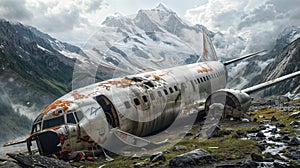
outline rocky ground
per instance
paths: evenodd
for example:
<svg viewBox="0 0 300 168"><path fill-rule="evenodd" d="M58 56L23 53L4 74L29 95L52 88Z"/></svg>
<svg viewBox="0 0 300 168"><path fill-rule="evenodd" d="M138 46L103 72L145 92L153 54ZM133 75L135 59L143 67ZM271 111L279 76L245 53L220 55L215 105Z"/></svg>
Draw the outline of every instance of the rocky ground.
<svg viewBox="0 0 300 168"><path fill-rule="evenodd" d="M6 158L0 159L0 167L10 167L25 166L35 165L32 167L56 167L63 165L63 167L216 167L220 168L227 167L300 167L300 101L291 101L279 104L272 101L263 102L261 99L259 103L254 103L249 112L250 119L236 119L230 118L222 121L210 129L211 136L207 139L203 139L203 133L199 131L203 125L203 121L198 122L182 137L168 137L172 133L166 133L166 137L171 141L180 138L180 142L175 145L169 146L168 145L152 151L132 153L128 156L115 156L110 154L115 160L107 162L101 157L85 158L79 162L71 162L67 163L59 160L45 157L10 154L10 158Z"/></svg>

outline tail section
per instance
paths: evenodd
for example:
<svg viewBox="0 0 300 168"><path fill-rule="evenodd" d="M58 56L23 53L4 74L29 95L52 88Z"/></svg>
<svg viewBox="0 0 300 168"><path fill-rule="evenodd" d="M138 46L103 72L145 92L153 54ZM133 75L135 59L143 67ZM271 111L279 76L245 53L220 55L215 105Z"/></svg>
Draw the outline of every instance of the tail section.
<svg viewBox="0 0 300 168"><path fill-rule="evenodd" d="M198 62L211 61L218 61L218 58L216 54L215 49L210 38L209 37L209 33L207 29L208 28L203 27L202 29L203 37L203 46L202 50L203 50L202 56L199 60Z"/></svg>

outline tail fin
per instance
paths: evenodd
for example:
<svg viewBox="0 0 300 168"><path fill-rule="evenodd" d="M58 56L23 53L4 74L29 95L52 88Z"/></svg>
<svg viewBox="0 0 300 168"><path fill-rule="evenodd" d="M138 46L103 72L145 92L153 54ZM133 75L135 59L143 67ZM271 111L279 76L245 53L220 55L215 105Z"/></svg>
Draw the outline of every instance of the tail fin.
<svg viewBox="0 0 300 168"><path fill-rule="evenodd" d="M209 37L208 31L207 28L203 27L202 26L203 40L203 52L202 56L199 60L198 62L211 61L218 61L218 58L216 54L215 49L210 38Z"/></svg>

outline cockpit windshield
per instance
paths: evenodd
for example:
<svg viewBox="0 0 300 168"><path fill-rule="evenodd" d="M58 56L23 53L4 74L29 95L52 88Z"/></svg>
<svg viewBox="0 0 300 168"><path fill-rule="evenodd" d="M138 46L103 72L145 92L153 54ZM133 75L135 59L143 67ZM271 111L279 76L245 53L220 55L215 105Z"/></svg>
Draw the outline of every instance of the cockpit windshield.
<svg viewBox="0 0 300 168"><path fill-rule="evenodd" d="M40 131L43 129L51 128L54 127L66 124L77 124L83 117L83 113L80 111L76 111L74 112L70 112L66 114L61 115L61 116L49 119L43 119L43 116L41 113L34 121L34 123L32 129L32 133ZM66 121L65 119L66 117ZM43 120L43 123L42 121Z"/></svg>
<svg viewBox="0 0 300 168"><path fill-rule="evenodd" d="M43 115L41 113L34 121L34 123L41 122Z"/></svg>
<svg viewBox="0 0 300 168"><path fill-rule="evenodd" d="M43 125L43 129L45 129L61 125L65 124L64 117L65 116L61 116L59 117L53 118L48 120L44 120Z"/></svg>

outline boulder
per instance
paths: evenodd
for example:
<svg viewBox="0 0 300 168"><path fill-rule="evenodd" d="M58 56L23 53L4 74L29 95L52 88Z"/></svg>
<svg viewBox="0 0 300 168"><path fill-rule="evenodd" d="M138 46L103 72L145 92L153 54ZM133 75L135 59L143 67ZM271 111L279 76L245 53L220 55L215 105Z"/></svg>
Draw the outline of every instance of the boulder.
<svg viewBox="0 0 300 168"><path fill-rule="evenodd" d="M12 158L16 160L22 167L33 167L37 166L40 167L57 168L71 168L72 166L68 163L61 160L56 159L44 156L38 155L28 155L16 154L8 153L7 155Z"/></svg>
<svg viewBox="0 0 300 168"><path fill-rule="evenodd" d="M300 122L296 121L293 121L288 125L293 126L299 126L300 124Z"/></svg>
<svg viewBox="0 0 300 168"><path fill-rule="evenodd" d="M295 112L291 114L290 113L290 118L292 118L299 119L300 117L300 111L296 112Z"/></svg>
<svg viewBox="0 0 300 168"><path fill-rule="evenodd" d="M261 132L261 131L257 133L256 136L257 137L266 137L263 132Z"/></svg>
<svg viewBox="0 0 300 168"><path fill-rule="evenodd" d="M265 129L269 128L269 126L262 125L258 127L260 128L258 129L263 130L267 130Z"/></svg>
<svg viewBox="0 0 300 168"><path fill-rule="evenodd" d="M187 147L185 146L177 145L179 146L175 146L173 149L173 151L176 151L187 150Z"/></svg>
<svg viewBox="0 0 300 168"><path fill-rule="evenodd" d="M295 167L284 163L278 162L274 162L273 164L274 168L293 168Z"/></svg>
<svg viewBox="0 0 300 168"><path fill-rule="evenodd" d="M247 133L258 133L260 130L256 128L252 128L249 130L247 130Z"/></svg>
<svg viewBox="0 0 300 168"><path fill-rule="evenodd" d="M284 123L277 123L276 126L278 128L282 128L286 127L286 124Z"/></svg>
<svg viewBox="0 0 300 168"><path fill-rule="evenodd" d="M0 168L23 168L16 163L11 161L2 161L4 162L0 161Z"/></svg>
<svg viewBox="0 0 300 168"><path fill-rule="evenodd" d="M208 129L206 132L207 137L212 137L217 136L218 131L221 130L220 126L216 125L214 125L209 128Z"/></svg>
<svg viewBox="0 0 300 168"><path fill-rule="evenodd" d="M294 137L290 140L289 145L296 146L300 145L300 141L298 137Z"/></svg>
<svg viewBox="0 0 300 168"><path fill-rule="evenodd" d="M285 141L289 141L291 139L289 137L285 135L286 136L282 137L282 140Z"/></svg>
<svg viewBox="0 0 300 168"><path fill-rule="evenodd" d="M260 165L258 163L252 160L248 160L244 162L240 165L240 168L256 168Z"/></svg>
<svg viewBox="0 0 300 168"><path fill-rule="evenodd" d="M290 152L288 155L289 158L296 160L300 159L300 151L293 151L295 152Z"/></svg>
<svg viewBox="0 0 300 168"><path fill-rule="evenodd" d="M134 154L130 156L129 159L132 160L136 159L140 159L141 157L136 154Z"/></svg>
<svg viewBox="0 0 300 168"><path fill-rule="evenodd" d="M163 156L163 152L156 152L158 153L154 153L154 154L150 156L150 161L152 162L156 162L162 160L162 161L166 161L166 159L164 155Z"/></svg>
<svg viewBox="0 0 300 168"><path fill-rule="evenodd" d="M251 159L254 161L259 162L263 162L264 161L262 156L258 154L254 153L251 154Z"/></svg>
<svg viewBox="0 0 300 168"><path fill-rule="evenodd" d="M278 121L276 117L274 116L272 116L271 121L272 122Z"/></svg>
<svg viewBox="0 0 300 168"><path fill-rule="evenodd" d="M277 132L277 128L274 128L270 131L272 134L276 134Z"/></svg>
<svg viewBox="0 0 300 168"><path fill-rule="evenodd" d="M169 166L179 167L190 166L196 166L200 165L204 163L210 163L214 160L210 153L202 149L198 149L191 151L187 153L182 154L172 158L169 163Z"/></svg>
<svg viewBox="0 0 300 168"><path fill-rule="evenodd" d="M136 168L141 168L146 166L144 162L138 162L140 163L135 163L134 166Z"/></svg>

